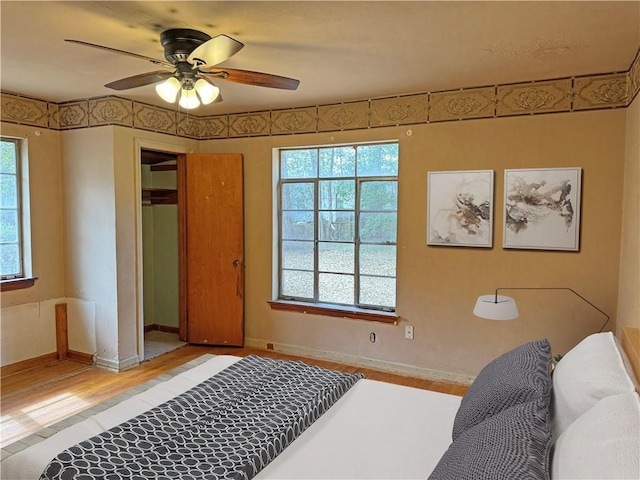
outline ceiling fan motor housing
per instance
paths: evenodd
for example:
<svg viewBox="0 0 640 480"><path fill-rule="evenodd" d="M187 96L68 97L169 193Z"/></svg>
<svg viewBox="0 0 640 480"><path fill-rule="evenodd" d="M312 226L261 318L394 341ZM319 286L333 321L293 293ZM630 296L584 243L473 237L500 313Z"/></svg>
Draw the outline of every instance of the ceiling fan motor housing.
<svg viewBox="0 0 640 480"><path fill-rule="evenodd" d="M208 34L192 29L170 29L161 33L161 45L163 46L165 59L169 62L176 64L182 62L186 62L188 57L193 50L212 38Z"/></svg>

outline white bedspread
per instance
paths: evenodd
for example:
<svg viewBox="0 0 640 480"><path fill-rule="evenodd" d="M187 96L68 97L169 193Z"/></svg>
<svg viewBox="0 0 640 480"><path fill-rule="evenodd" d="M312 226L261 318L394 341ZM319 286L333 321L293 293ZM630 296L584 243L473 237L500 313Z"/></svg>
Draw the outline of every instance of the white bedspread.
<svg viewBox="0 0 640 480"><path fill-rule="evenodd" d="M369 380L361 380L344 395L336 404L297 439L278 457L254 478L260 479L356 478L426 478L451 442L452 425L461 397ZM236 357L223 355L214 358L146 391L70 427L2 461L1 476L3 480L37 479L51 459L60 452L82 441L119 424L185 391L240 359Z"/></svg>
<svg viewBox="0 0 640 480"><path fill-rule="evenodd" d="M334 406L312 425L281 454L254 478L261 479L426 479L451 443L453 420L460 403L461 397L369 380L359 380Z"/></svg>

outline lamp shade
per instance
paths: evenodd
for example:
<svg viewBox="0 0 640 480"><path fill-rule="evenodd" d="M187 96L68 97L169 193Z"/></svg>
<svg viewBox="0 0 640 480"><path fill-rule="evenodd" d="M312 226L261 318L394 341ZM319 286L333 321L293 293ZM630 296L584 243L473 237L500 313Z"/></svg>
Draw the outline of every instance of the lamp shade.
<svg viewBox="0 0 640 480"><path fill-rule="evenodd" d="M510 320L518 318L519 312L515 301L513 298L506 296L491 294L493 295L483 295L478 297L473 312L476 316L487 319L494 320Z"/></svg>
<svg viewBox="0 0 640 480"><path fill-rule="evenodd" d="M175 102L176 97L181 88L181 84L179 80L175 77L170 77L165 81L159 84L155 87L158 94L162 99L170 103Z"/></svg>
<svg viewBox="0 0 640 480"><path fill-rule="evenodd" d="M202 104L207 105L213 102L218 96L220 91L218 87L201 78L195 82L195 88L201 100Z"/></svg>
<svg viewBox="0 0 640 480"><path fill-rule="evenodd" d="M192 109L196 108L201 104L196 93L196 90L192 88L188 89L183 88L181 92L181 96L179 101L179 105L183 108L188 109Z"/></svg>

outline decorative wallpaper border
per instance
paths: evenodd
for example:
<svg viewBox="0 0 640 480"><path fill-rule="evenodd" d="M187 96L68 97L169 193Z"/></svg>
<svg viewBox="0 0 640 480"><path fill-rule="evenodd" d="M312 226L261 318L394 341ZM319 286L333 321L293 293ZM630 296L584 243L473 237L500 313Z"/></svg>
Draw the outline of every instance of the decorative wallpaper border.
<svg viewBox="0 0 640 480"><path fill-rule="evenodd" d="M403 125L567 112L628 107L640 90L640 48L627 71L509 84L420 93L297 108L207 116L198 116L113 96L106 96L68 102L54 103L8 92L0 92L0 121L58 130L78 129L106 125L117 125L201 140L325 132Z"/></svg>

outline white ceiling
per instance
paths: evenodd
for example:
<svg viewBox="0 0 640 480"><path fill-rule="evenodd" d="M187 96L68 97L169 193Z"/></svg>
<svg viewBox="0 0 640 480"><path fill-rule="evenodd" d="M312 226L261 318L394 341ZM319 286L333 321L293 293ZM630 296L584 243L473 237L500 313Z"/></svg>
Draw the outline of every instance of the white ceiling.
<svg viewBox="0 0 640 480"><path fill-rule="evenodd" d="M170 1L66 1L2 1L0 5L1 28L0 86L2 90L57 102L107 95L115 95L168 107L156 94L153 85L120 92L105 88L103 84L126 77L159 69L143 60L64 42L65 37L163 59L163 50L159 42L160 31L171 28L193 28L213 36L224 33L244 43L246 47L220 66L265 72L300 79L300 86L295 92L218 81L225 102L197 109L196 114L207 115L313 105L394 95L628 70L640 44L640 1L565 1L501 2L479 1L332 1Z"/></svg>

